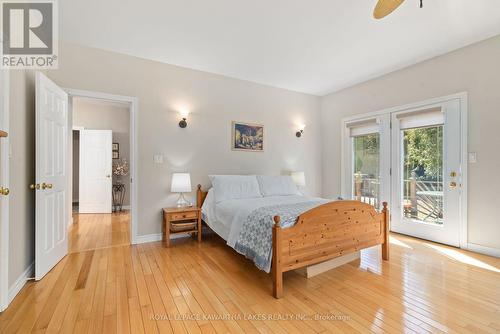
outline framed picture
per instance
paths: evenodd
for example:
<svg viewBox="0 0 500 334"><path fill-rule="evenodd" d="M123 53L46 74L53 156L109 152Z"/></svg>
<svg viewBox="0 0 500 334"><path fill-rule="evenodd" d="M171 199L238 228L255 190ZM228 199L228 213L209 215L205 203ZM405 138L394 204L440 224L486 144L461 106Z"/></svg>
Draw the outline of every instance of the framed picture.
<svg viewBox="0 0 500 334"><path fill-rule="evenodd" d="M115 151L119 151L119 143L112 143L112 150Z"/></svg>
<svg viewBox="0 0 500 334"><path fill-rule="evenodd" d="M112 159L119 159L119 151L112 151Z"/></svg>
<svg viewBox="0 0 500 334"><path fill-rule="evenodd" d="M238 122L232 121L232 142L231 146L232 150L247 151L262 152L264 149L264 125Z"/></svg>

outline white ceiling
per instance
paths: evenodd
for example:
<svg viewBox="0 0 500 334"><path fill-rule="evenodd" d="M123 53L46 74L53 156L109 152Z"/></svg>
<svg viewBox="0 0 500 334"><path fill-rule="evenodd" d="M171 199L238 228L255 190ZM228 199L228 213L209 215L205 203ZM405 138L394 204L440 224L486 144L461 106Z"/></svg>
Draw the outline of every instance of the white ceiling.
<svg viewBox="0 0 500 334"><path fill-rule="evenodd" d="M380 21L372 19L372 10L377 0L140 0L60 0L61 38L65 41L90 46L283 88L318 95L324 95L484 39L500 34L500 0L424 0L424 9L418 9L418 0L407 0L395 13Z"/></svg>

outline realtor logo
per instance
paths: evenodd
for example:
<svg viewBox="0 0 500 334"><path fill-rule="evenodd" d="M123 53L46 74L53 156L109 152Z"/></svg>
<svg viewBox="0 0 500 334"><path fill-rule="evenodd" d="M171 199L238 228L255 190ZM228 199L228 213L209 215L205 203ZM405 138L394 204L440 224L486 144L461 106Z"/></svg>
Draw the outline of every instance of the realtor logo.
<svg viewBox="0 0 500 334"><path fill-rule="evenodd" d="M44 0L40 1L34 0L29 1L15 0L1 0L2 34L3 38L2 43L2 57L1 68L24 68L53 69L57 68L57 46L58 38L57 34L56 17L57 13L55 0Z"/></svg>

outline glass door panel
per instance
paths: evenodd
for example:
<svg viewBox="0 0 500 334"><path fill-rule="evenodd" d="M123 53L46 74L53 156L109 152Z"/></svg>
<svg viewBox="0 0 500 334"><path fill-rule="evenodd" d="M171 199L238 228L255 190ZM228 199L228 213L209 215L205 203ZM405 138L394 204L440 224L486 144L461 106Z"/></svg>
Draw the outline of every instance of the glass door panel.
<svg viewBox="0 0 500 334"><path fill-rule="evenodd" d="M402 172L400 181L402 184L402 198L403 216L416 222L426 223L440 225L444 224L443 189L443 125L437 125L428 127L407 129L401 130L401 137L403 150L402 159Z"/></svg>
<svg viewBox="0 0 500 334"><path fill-rule="evenodd" d="M352 193L354 199L370 204L378 208L380 204L380 136L377 132L373 134L369 134L357 136L352 138L353 142L353 176L352 174L353 186Z"/></svg>

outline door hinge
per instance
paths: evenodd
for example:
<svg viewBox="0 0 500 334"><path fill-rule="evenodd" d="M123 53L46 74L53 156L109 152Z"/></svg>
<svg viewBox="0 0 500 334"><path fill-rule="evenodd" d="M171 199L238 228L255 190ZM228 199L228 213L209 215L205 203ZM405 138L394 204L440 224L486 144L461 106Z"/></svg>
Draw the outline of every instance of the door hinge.
<svg viewBox="0 0 500 334"><path fill-rule="evenodd" d="M392 168L390 168L389 171L389 175L393 176L392 175Z"/></svg>

